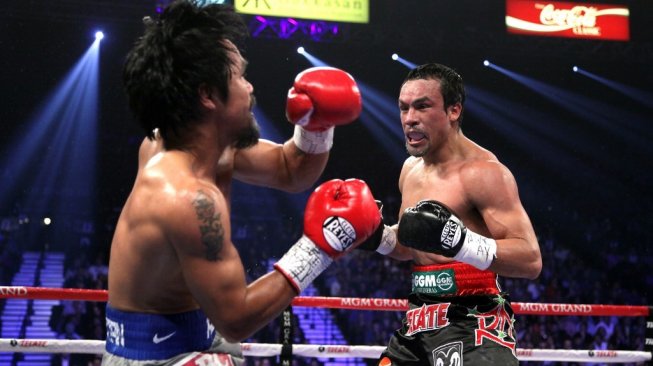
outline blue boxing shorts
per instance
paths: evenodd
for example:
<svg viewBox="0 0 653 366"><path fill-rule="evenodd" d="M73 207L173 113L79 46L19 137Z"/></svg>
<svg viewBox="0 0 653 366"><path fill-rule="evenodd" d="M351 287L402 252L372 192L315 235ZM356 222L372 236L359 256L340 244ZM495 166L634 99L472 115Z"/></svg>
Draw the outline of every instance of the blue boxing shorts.
<svg viewBox="0 0 653 366"><path fill-rule="evenodd" d="M198 310L174 314L157 314L120 311L107 305L106 314L106 322L107 334L105 350L102 361L102 366L193 366L198 365L207 366L211 365L224 366L241 365L243 361L240 344L228 343L218 334L204 313Z"/></svg>

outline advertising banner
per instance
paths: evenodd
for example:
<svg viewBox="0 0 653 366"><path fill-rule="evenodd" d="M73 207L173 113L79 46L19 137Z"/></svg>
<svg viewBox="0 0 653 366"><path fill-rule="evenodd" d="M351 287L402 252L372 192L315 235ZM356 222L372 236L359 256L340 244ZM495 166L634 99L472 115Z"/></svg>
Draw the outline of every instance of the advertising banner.
<svg viewBox="0 0 653 366"><path fill-rule="evenodd" d="M369 23L369 0L313 0L309 1L305 0L234 0L234 6L237 12L247 14L282 17L298 18L342 22L365 23Z"/></svg>
<svg viewBox="0 0 653 366"><path fill-rule="evenodd" d="M604 40L611 40L628 41L630 37L629 26L629 8L623 5L564 2L554 1L550 2L527 0L506 0L506 25L509 33L554 37L565 37Z"/></svg>

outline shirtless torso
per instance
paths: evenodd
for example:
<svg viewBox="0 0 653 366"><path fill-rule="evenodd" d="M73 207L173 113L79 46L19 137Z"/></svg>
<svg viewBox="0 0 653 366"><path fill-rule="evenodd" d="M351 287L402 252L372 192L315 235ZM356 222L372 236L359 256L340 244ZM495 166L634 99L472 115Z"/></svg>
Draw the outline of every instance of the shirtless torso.
<svg viewBox="0 0 653 366"><path fill-rule="evenodd" d="M462 179L470 174L470 170L477 168L483 164L498 164L494 155L487 151L474 146L473 158L469 160L451 162L437 166L427 166L421 158L410 158L404 165L400 181L402 193L402 204L399 212L403 212L406 208L415 206L420 201L426 199L432 199L443 203L452 209L467 226L477 232L488 236L488 230L480 214L466 195L465 183ZM416 264L423 265L452 262L453 259L438 255L411 249L412 257Z"/></svg>
<svg viewBox="0 0 653 366"><path fill-rule="evenodd" d="M422 200L434 200L444 203L456 214L469 229L483 236L495 239L498 243L497 258L489 269L502 276L534 278L540 273L541 261L537 239L529 218L521 203L516 182L511 172L497 158L494 154L466 137L459 128L457 120L462 112L462 106L457 104L445 109L440 91L440 82L431 78L407 81L402 88L399 101L402 114L402 124L407 137L407 147L412 156L405 161L399 180L402 202L399 215ZM439 264L453 262L450 258L397 245L391 256L404 260L412 260L419 265Z"/></svg>

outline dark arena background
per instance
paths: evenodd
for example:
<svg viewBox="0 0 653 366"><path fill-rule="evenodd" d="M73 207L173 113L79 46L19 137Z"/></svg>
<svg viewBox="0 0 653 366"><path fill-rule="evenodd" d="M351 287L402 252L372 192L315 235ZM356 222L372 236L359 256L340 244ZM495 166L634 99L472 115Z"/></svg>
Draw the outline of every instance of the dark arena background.
<svg viewBox="0 0 653 366"><path fill-rule="evenodd" d="M603 0L596 3L629 8L629 40L537 36L509 33L506 24L506 0L369 0L369 22L355 23L283 18L243 14L252 35L245 41L243 54L249 61L248 78L254 86L258 104L255 112L264 137L281 143L291 137L293 126L286 121L284 110L287 91L297 73L316 64L342 68L357 78L363 98L363 113L353 124L336 128L334 144L327 167L318 183L334 178L362 178L371 186L376 197L384 201L384 221L395 224L399 208L398 176L406 154L397 105L398 90L411 65L436 61L455 68L465 79L467 99L462 129L467 136L495 153L512 171L519 185L521 199L535 226L545 267L537 280L500 279L514 302L535 303L600 304L647 306L653 304L653 198L653 2L646 0ZM0 286L106 289L108 255L114 226L136 175L138 147L144 136L129 111L120 80L124 56L143 29L142 16L155 14L165 2L150 0L1 0L0 5ZM304 203L309 193L289 194L234 182L232 205L232 235L251 281L263 275L301 234ZM517 314L518 349L651 350L653 338L646 334L646 316L553 316ZM104 339L104 303L88 301L0 299L0 339ZM410 263L396 262L380 255L356 251L332 265L303 296L328 296L405 299L410 290ZM404 314L399 311L372 311L294 307L294 343L301 344L385 345ZM96 354L0 352L0 365L93 365L100 361ZM377 361L365 358L293 357L296 365L373 365ZM280 321L274 321L247 342L280 343ZM278 357L247 357L247 365L279 364ZM521 361L533 365L577 365L581 362ZM334 7L357 1L321 1ZM96 41L96 31L102 31L105 38ZM262 7L266 0L250 1Z"/></svg>

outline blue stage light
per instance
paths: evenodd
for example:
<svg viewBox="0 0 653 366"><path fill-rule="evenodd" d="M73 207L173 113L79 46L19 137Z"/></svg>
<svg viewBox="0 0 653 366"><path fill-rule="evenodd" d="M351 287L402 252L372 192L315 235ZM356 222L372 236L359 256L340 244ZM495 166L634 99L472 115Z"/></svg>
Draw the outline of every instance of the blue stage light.
<svg viewBox="0 0 653 366"><path fill-rule="evenodd" d="M392 59L399 62L405 66L409 69L413 69L414 68L418 65L401 57L396 53L395 53L391 55Z"/></svg>

